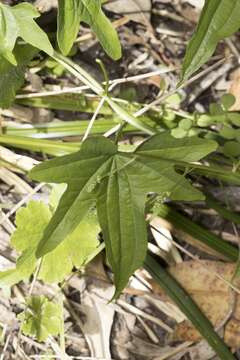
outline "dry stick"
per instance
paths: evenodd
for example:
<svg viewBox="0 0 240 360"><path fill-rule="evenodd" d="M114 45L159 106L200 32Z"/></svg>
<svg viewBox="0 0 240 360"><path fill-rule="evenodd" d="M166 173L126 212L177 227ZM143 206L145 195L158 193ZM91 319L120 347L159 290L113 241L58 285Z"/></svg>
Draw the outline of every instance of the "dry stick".
<svg viewBox="0 0 240 360"><path fill-rule="evenodd" d="M104 98L106 97L102 97L102 98L99 103L89 123L86 131L82 140L82 142L85 141L90 133L96 119L101 109L104 104L106 99Z"/></svg>
<svg viewBox="0 0 240 360"><path fill-rule="evenodd" d="M44 97L60 95L71 93L81 93L85 90L89 90L89 86L78 86L80 87L64 88L59 90L55 90L49 91L39 92L23 94L16 95L16 99L25 99L39 97Z"/></svg>
<svg viewBox="0 0 240 360"><path fill-rule="evenodd" d="M159 98L158 98L151 103L147 105L133 114L134 117L138 117L144 114L155 106L160 104L170 96L175 94L178 91L194 82L203 76L208 74L210 72L217 68L223 63L224 63L226 59L225 58L220 60L214 64L193 77L182 84L178 87L168 92ZM110 136L119 130L121 125L118 125L107 131L104 135L105 137L109 137Z"/></svg>
<svg viewBox="0 0 240 360"><path fill-rule="evenodd" d="M127 303L124 301L118 298L117 303L119 305L128 311L144 318L156 324L162 328L166 331L170 333L173 333L173 329L162 321L162 320L155 317L132 305Z"/></svg>
<svg viewBox="0 0 240 360"><path fill-rule="evenodd" d="M33 346L37 348L41 351L47 351L47 346L39 343L31 338L26 336L22 334L20 336L22 341L26 342L29 346L33 347Z"/></svg>
<svg viewBox="0 0 240 360"><path fill-rule="evenodd" d="M84 90L88 90L92 88L88 85L84 85L82 86L70 88L64 88L60 90L55 90L35 93L21 94L17 95L16 98L19 99L42 97L52 96L71 93L80 93L84 91ZM158 70L146 73L133 76L131 76L124 78L120 78L112 80L109 81L109 85L111 85L114 87L120 84L137 81L143 80L147 78L155 76L174 71L176 70L176 68L172 68L162 67L164 68ZM84 94L86 97L86 95L91 96L95 96L97 95L89 94ZM102 85L106 85L106 82L103 82ZM127 103L129 102L125 101L123 101Z"/></svg>
<svg viewBox="0 0 240 360"><path fill-rule="evenodd" d="M143 108L133 115L137 117L142 115L152 108L154 106L158 105L168 98L170 96L174 94L179 90L191 84L203 76L206 75L217 68L227 60L225 58L220 60L211 66L206 69L202 71L198 74L186 81L178 87L174 89L166 94L165 93L162 97L158 98L151 103L147 105Z"/></svg>
<svg viewBox="0 0 240 360"><path fill-rule="evenodd" d="M4 358L6 354L9 342L12 334L10 333L7 338L5 343L4 346L2 353L0 357L0 360L4 360Z"/></svg>
<svg viewBox="0 0 240 360"><path fill-rule="evenodd" d="M140 316L136 316L137 319L140 323L144 329L150 339L153 343L157 344L159 343L159 339L158 338L154 332L145 322Z"/></svg>
<svg viewBox="0 0 240 360"><path fill-rule="evenodd" d="M155 317L130 304L127 303L127 302L120 299L118 299L112 306L114 307L115 311L119 312L118 307L125 309L124 312L127 311L131 313L133 313L137 316L141 316L141 317L150 321L153 323L157 324L158 326L162 328L166 331L170 333L173 333L173 329L162 321L162 320ZM98 297L101 301L108 302L109 302L109 299L107 299L103 296L101 296L95 292L94 291L94 295Z"/></svg>
<svg viewBox="0 0 240 360"><path fill-rule="evenodd" d="M68 359L75 360L106 360L106 358L93 357L85 356L69 356L68 354ZM37 355L37 356L39 359L43 359L48 358L49 360L49 355ZM63 360L57 355L51 355L51 358L55 359L59 359ZM30 358L36 359L36 355L30 355ZM112 358L108 360L117 360Z"/></svg>
<svg viewBox="0 0 240 360"><path fill-rule="evenodd" d="M83 329L83 323L82 321L75 310L71 304L71 301L69 301L63 291L64 298L65 296L64 302L65 306L69 312L71 316L76 322L82 332L83 335L85 339L89 349L90 353L93 354L94 352L94 348L93 350L92 344L87 336L85 336Z"/></svg>
<svg viewBox="0 0 240 360"><path fill-rule="evenodd" d="M61 348L60 348L58 344L53 337L49 336L51 337L48 337L48 341L54 352L55 352L59 359L64 360L68 360L72 358L68 356L65 352L65 351L63 352Z"/></svg>
<svg viewBox="0 0 240 360"><path fill-rule="evenodd" d="M179 353L184 351L184 353L183 355L189 351L188 347L189 348L195 342L193 342L187 341L189 342L184 342L184 343L166 352L166 354L161 355L155 359L158 360L165 360L169 358L170 356L177 355Z"/></svg>

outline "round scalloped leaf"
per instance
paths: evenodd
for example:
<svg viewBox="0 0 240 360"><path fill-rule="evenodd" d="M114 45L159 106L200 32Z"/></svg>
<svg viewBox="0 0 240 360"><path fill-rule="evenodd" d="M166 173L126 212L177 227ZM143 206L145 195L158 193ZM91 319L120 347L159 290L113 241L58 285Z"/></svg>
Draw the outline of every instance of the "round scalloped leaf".
<svg viewBox="0 0 240 360"><path fill-rule="evenodd" d="M224 144L223 151L226 156L232 157L236 157L240 156L240 146L238 142L234 141L229 141Z"/></svg>
<svg viewBox="0 0 240 360"><path fill-rule="evenodd" d="M226 94L221 97L221 103L226 111L227 110L229 109L235 104L236 100L234 96L235 95L230 94Z"/></svg>
<svg viewBox="0 0 240 360"><path fill-rule="evenodd" d="M236 130L231 127L232 126L227 126L225 125L220 131L219 133L223 138L228 139L230 140L235 138L236 134Z"/></svg>
<svg viewBox="0 0 240 360"><path fill-rule="evenodd" d="M193 124L192 120L190 119L182 119L179 123L179 127L184 130L190 130Z"/></svg>

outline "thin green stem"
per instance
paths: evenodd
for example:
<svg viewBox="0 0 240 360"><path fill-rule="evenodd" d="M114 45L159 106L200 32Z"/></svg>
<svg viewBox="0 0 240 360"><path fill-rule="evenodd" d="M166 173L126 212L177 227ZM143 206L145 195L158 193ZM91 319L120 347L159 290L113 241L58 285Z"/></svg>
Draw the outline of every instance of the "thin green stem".
<svg viewBox="0 0 240 360"><path fill-rule="evenodd" d="M94 79L83 69L78 65L75 64L68 59L57 53L52 57L63 66L71 73L84 83L86 85L87 85L98 95L105 98L106 101L109 105L121 119L138 129L141 130L150 135L153 135L155 132L155 130L144 124L138 119L134 116L126 111L111 98L107 95L106 95L104 90L102 86Z"/></svg>

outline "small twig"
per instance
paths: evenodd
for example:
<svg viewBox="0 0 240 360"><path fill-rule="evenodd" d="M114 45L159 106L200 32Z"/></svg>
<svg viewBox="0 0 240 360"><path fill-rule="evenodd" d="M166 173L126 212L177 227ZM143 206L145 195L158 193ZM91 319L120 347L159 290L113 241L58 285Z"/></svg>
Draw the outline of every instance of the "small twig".
<svg viewBox="0 0 240 360"><path fill-rule="evenodd" d="M109 85L111 85L109 89L109 91L113 89L117 85L129 82L135 82L143 80L147 78L175 71L177 69L175 68L171 68L163 67L158 70L142 74L131 76L124 78L120 78L112 80L109 80ZM40 97L44 97L60 95L72 93L82 93L83 91L91 89L91 87L87 85L83 85L83 86L68 88L64 88L59 90L55 90L35 93L22 94L16 95L16 98L19 99L31 98ZM84 94L84 96L95 96L97 95L89 94ZM102 84L104 87L106 84L105 80Z"/></svg>
<svg viewBox="0 0 240 360"><path fill-rule="evenodd" d="M151 315L128 303L120 299L118 299L117 302L117 304L124 308L126 310L134 314L142 317L156 324L162 328L166 331L170 333L173 333L173 329L159 319Z"/></svg>
<svg viewBox="0 0 240 360"><path fill-rule="evenodd" d="M101 109L104 104L105 100L105 97L102 97L92 117L89 123L86 131L82 140L82 142L86 140L90 133L96 119Z"/></svg>
<svg viewBox="0 0 240 360"><path fill-rule="evenodd" d="M157 344L159 343L159 339L158 338L153 331L145 322L140 316L137 316L137 319L141 324L148 336L153 343Z"/></svg>
<svg viewBox="0 0 240 360"><path fill-rule="evenodd" d="M176 88L171 91L170 91L159 98L155 99L155 100L138 111L133 115L136 117L138 117L142 115L152 108L152 107L160 104L170 96L173 95L181 89L191 84L200 78L206 75L217 68L227 60L225 58L218 61L211 66L206 69L205 69L182 84Z"/></svg>
<svg viewBox="0 0 240 360"><path fill-rule="evenodd" d="M4 358L6 354L10 339L12 335L10 332L9 335L8 335L5 343L4 346L2 353L0 357L0 360L4 360Z"/></svg>

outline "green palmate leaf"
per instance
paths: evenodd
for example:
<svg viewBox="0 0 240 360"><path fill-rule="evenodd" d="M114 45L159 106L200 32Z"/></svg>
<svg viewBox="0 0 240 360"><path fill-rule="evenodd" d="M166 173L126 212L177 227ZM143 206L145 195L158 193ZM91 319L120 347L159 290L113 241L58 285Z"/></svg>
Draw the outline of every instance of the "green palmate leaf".
<svg viewBox="0 0 240 360"><path fill-rule="evenodd" d="M184 81L203 65L212 55L219 41L231 35L238 30L240 23L239 15L240 11L240 4L239 0L206 0L196 31L188 45L184 61L182 73L182 80Z"/></svg>
<svg viewBox="0 0 240 360"><path fill-rule="evenodd" d="M13 51L14 57L18 63L17 66L12 65L11 63L1 56L0 57L0 108L8 108L14 100L17 90L23 85L24 81L24 75L26 67L29 62L37 52L37 50L29 45L23 45L19 46L17 45Z"/></svg>
<svg viewBox="0 0 240 360"><path fill-rule="evenodd" d="M29 248L30 245L34 249L38 243L44 229L50 220L51 216L51 213L47 206L42 202L31 201L26 208L22 208L17 212L15 224L16 223L17 230L13 234L11 240L11 245L18 251L23 251ZM36 223L36 218L38 220Z"/></svg>
<svg viewBox="0 0 240 360"><path fill-rule="evenodd" d="M90 138L84 142L79 152L46 162L36 167L29 173L34 180L69 184L52 219L46 229L37 251L37 256L42 256L51 251L62 242L65 238L78 224L88 212L96 203L99 220L103 231L108 259L115 275L115 283L117 287L117 293L123 289L130 275L143 263L147 246L147 239L144 212L146 197L149 192L159 193L177 200L193 200L202 198L201 193L194 189L186 179L174 171L174 163L179 160L186 163L199 160L210 152L216 150L216 143L196 138L177 140L166 134L159 134L151 138L138 147L134 152L130 153L118 151L117 146L109 140L103 137Z"/></svg>
<svg viewBox="0 0 240 360"><path fill-rule="evenodd" d="M121 48L117 34L111 23L101 9L101 0L59 0L58 29L58 41L59 47L63 54L67 55L70 51L75 40L79 29L80 23L82 21L88 24L95 33L107 54L117 61L121 56Z"/></svg>
<svg viewBox="0 0 240 360"><path fill-rule="evenodd" d="M12 234L11 243L14 248L22 254L18 260L15 269L11 269L6 271L0 272L0 286L10 286L28 278L34 271L37 265L36 250L43 235L44 230L50 221L52 214L48 206L41 202L31 201L26 208L22 208L17 212L16 221L17 230ZM96 221L94 214L89 214L87 218L77 226L75 230L67 236L65 240L53 251L43 257L39 273L38 278L46 282L55 283L62 281L66 275L70 274L74 266L78 268L82 266L89 255L97 248L98 244L97 235L100 229Z"/></svg>
<svg viewBox="0 0 240 360"><path fill-rule="evenodd" d="M61 320L62 313L60 305L49 301L46 297L42 296L32 296L28 301L26 310L17 317L22 321L21 330L25 335L29 335L35 337L39 341L45 341L50 335L55 336L59 334L61 329L61 325L62 319Z"/></svg>
<svg viewBox="0 0 240 360"><path fill-rule="evenodd" d="M34 19L40 16L39 12L35 8L35 7L30 4L26 3L21 3L11 8L16 21L19 28L19 36L28 43L37 48L45 52L50 55L54 54L53 53L53 49L51 44L47 36L43 30L37 25Z"/></svg>
<svg viewBox="0 0 240 360"><path fill-rule="evenodd" d="M13 14L12 13L11 8L0 3L0 55L2 56L10 62L15 65L16 65L16 60L12 52L15 45L16 40L18 36L18 30L19 30Z"/></svg>
<svg viewBox="0 0 240 360"><path fill-rule="evenodd" d="M40 16L40 15L33 5L26 3L22 3L12 7L0 3L0 56L4 58L12 64L16 66L17 61L14 55L13 50L15 46L17 38L20 37L28 43L37 48L44 51L50 55L54 54L53 53L53 49L46 34L44 32L35 22L34 19Z"/></svg>
<svg viewBox="0 0 240 360"><path fill-rule="evenodd" d="M44 256L41 268L39 274L39 278L46 282L54 283L62 281L72 271L73 267L79 268L83 266L89 255L92 254L99 244L97 236L100 231L99 226L96 220L94 213L89 213L87 217L81 222L71 234L67 236L65 240L53 251Z"/></svg>

